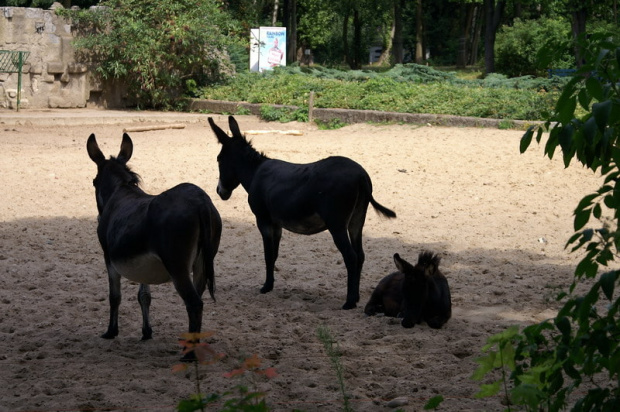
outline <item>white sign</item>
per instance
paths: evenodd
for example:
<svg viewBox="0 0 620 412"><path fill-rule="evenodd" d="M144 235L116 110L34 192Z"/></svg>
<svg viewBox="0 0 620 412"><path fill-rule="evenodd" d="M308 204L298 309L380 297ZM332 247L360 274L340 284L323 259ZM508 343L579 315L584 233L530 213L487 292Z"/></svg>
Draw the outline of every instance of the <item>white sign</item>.
<svg viewBox="0 0 620 412"><path fill-rule="evenodd" d="M259 38L260 48L258 64L258 71L270 70L278 66L286 66L286 28L282 27L260 27L259 32Z"/></svg>

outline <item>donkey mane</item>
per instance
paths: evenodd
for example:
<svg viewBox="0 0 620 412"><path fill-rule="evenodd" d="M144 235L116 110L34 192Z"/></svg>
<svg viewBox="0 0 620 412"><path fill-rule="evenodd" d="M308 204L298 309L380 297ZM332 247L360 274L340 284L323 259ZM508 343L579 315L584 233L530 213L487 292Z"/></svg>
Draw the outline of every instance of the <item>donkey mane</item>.
<svg viewBox="0 0 620 412"><path fill-rule="evenodd" d="M427 267L432 265L436 267L438 267L441 259L438 255L431 252L426 251L419 254L418 265L420 265L424 267Z"/></svg>
<svg viewBox="0 0 620 412"><path fill-rule="evenodd" d="M270 158L263 152L259 151L253 146L252 141L247 139L245 135L240 136L233 136L233 142L239 142L235 144L243 146L243 155L250 165L255 166Z"/></svg>
<svg viewBox="0 0 620 412"><path fill-rule="evenodd" d="M118 177L121 172L129 175L129 179L125 179L123 176L123 183L131 186L135 186L139 187L142 181L141 177L128 166L125 159L112 156L110 156L110 161L112 161L115 166L116 173L114 173L115 177ZM116 166L118 167L118 171L116 171Z"/></svg>

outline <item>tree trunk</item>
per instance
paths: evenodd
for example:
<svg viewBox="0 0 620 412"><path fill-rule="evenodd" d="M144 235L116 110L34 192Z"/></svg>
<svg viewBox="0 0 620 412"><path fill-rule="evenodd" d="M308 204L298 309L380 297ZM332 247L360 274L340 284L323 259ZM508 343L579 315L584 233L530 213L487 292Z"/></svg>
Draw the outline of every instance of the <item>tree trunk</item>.
<svg viewBox="0 0 620 412"><path fill-rule="evenodd" d="M416 38L415 59L415 63L422 64L424 60L423 41L423 30L422 7L422 0L417 0L416 15Z"/></svg>
<svg viewBox="0 0 620 412"><path fill-rule="evenodd" d="M572 34L574 39L577 40L581 35L585 34L586 30L587 10L585 6L572 12ZM582 50L580 49L578 44L575 44L574 50L575 56L576 67L579 68L584 64Z"/></svg>
<svg viewBox="0 0 620 412"><path fill-rule="evenodd" d="M505 6L505 0L499 0L496 5L494 0L484 0L485 12L485 37L484 41L485 45L485 68L486 74L494 73L494 57L495 59L494 47L497 31L499 27Z"/></svg>
<svg viewBox="0 0 620 412"><path fill-rule="evenodd" d="M284 0L283 15L284 24L287 28L287 64L288 64L298 61L297 42L297 0Z"/></svg>
<svg viewBox="0 0 620 412"><path fill-rule="evenodd" d="M405 4L405 0L394 0L394 15L392 35L392 56L394 64L402 64L404 55L403 50L403 27L402 12Z"/></svg>
<svg viewBox="0 0 620 412"><path fill-rule="evenodd" d="M472 3L463 3L461 7L463 11L461 14L465 18L462 22L463 31L459 41L459 48L457 58L457 67L464 68L470 60L470 53L472 41L472 29L474 22L474 13L476 5Z"/></svg>
<svg viewBox="0 0 620 412"><path fill-rule="evenodd" d="M387 41L387 44L385 44L381 54L377 60L376 64L380 66L384 65L389 58L389 57L393 55L394 40L395 32L395 25L393 21L390 31L390 35Z"/></svg>
<svg viewBox="0 0 620 412"><path fill-rule="evenodd" d="M474 28L473 31L474 31L471 48L471 51L469 59L469 65L474 65L478 63L478 54L481 35L483 18L482 17L482 8L477 5L476 4L474 14L474 20L473 24Z"/></svg>
<svg viewBox="0 0 620 412"><path fill-rule="evenodd" d="M359 10L356 8L353 12L354 38L353 36L353 65L350 67L353 69L360 69L363 60L362 39L361 30L362 32L362 22L361 22Z"/></svg>
<svg viewBox="0 0 620 412"><path fill-rule="evenodd" d="M348 35L348 31L349 19L350 15L348 11L343 15L343 26L342 31L344 60L351 68L353 64L351 56L349 52Z"/></svg>
<svg viewBox="0 0 620 412"><path fill-rule="evenodd" d="M272 18L272 26L275 26L277 21L278 12L279 4L279 0L274 0L274 4Z"/></svg>

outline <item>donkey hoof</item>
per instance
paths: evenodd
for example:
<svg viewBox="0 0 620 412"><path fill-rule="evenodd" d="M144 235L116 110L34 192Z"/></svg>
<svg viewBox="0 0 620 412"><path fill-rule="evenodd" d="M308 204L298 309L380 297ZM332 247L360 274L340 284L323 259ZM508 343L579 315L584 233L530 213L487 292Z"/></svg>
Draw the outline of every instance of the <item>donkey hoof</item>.
<svg viewBox="0 0 620 412"><path fill-rule="evenodd" d="M265 285L260 289L260 293L263 294L265 294L272 291L273 289L273 285L267 286L269 285Z"/></svg>
<svg viewBox="0 0 620 412"><path fill-rule="evenodd" d="M402 327L407 328L412 328L415 326L415 322L412 321L408 319L403 319L401 322Z"/></svg>
<svg viewBox="0 0 620 412"><path fill-rule="evenodd" d="M100 336L101 338L106 339L114 339L117 335L119 333L115 333L108 331Z"/></svg>
<svg viewBox="0 0 620 412"><path fill-rule="evenodd" d="M356 308L356 303L354 303L346 302L342 307L343 310L348 310Z"/></svg>
<svg viewBox="0 0 620 412"><path fill-rule="evenodd" d="M185 363L196 362L197 360L196 353L195 355L194 351L190 351L180 358L180 361Z"/></svg>

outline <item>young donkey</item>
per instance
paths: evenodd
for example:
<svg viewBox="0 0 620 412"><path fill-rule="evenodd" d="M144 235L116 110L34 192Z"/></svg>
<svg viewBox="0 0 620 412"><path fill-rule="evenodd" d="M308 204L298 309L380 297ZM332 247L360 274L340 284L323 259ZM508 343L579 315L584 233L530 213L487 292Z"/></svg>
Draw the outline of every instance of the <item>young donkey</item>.
<svg viewBox="0 0 620 412"><path fill-rule="evenodd" d="M233 136L230 137L209 118L209 122L222 148L217 158L220 172L217 192L223 200L229 199L233 191L240 183L248 194L248 203L256 218L256 222L263 239L264 255L266 266L266 280L260 291L265 294L273 289L274 279L274 266L276 261L283 228L295 233L309 235L328 230L343 258L347 271L347 297L343 309L354 309L359 299L360 276L365 257L362 245L362 231L369 203L384 216L391 218L396 216L394 212L376 202L372 195L372 184L369 175L359 164L348 158L336 156L306 164L296 164L270 158L255 150L242 134L235 119L230 115L229 126Z"/></svg>
<svg viewBox="0 0 620 412"><path fill-rule="evenodd" d="M401 258L398 253L394 255L394 261L398 270L382 279L373 292L364 310L366 314L371 316L382 311L387 316L404 318L401 323L404 328L411 328L424 321L432 328L440 328L451 318L451 297L447 280L438 268L440 260L438 256L430 252L422 252L419 256L418 263L414 266Z"/></svg>
<svg viewBox="0 0 620 412"><path fill-rule="evenodd" d="M88 138L87 149L90 159L97 164L97 175L93 182L99 215L97 233L103 252L109 279L110 316L108 329L101 337L111 339L118 335L118 311L121 299L120 276L140 284L138 295L143 317L142 340L152 338L152 330L149 320L149 311L151 296L149 285L172 281L177 291L184 301L189 319L189 332L201 332L203 306L202 295L206 287L214 300L214 258L218 250L222 227L220 215L205 192L193 184L183 183L156 196L145 193L139 186L139 177L126 166L133 153L133 143L125 132L118 157L106 159L98 146L94 133ZM193 282L191 276L193 270Z"/></svg>

